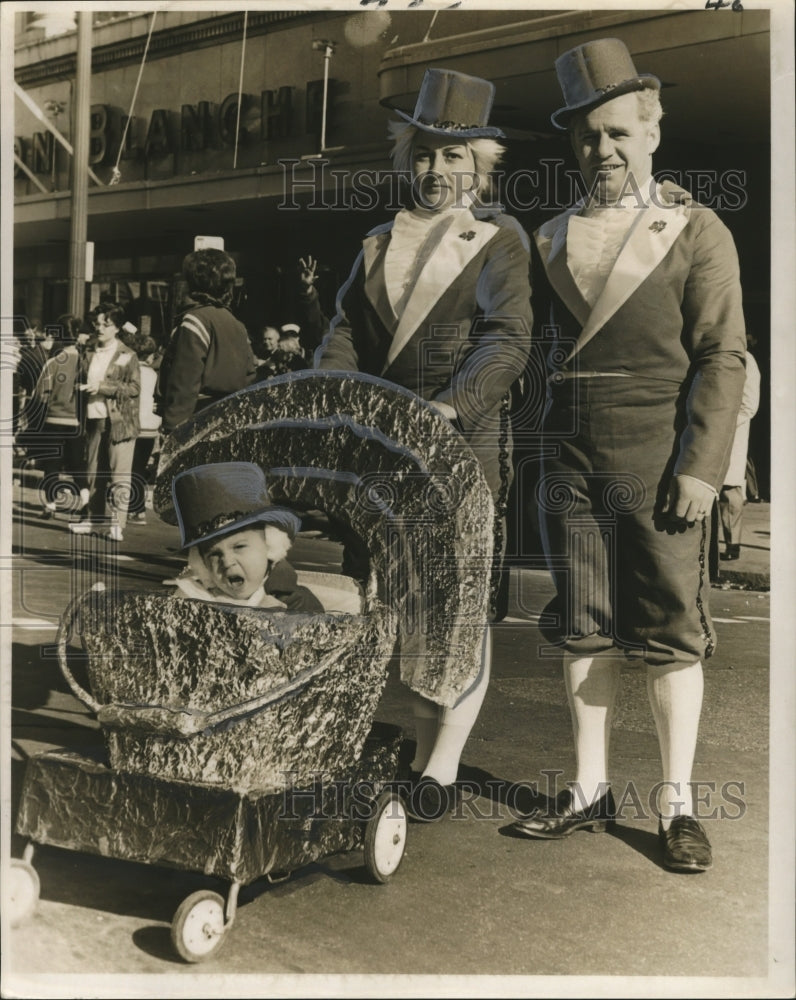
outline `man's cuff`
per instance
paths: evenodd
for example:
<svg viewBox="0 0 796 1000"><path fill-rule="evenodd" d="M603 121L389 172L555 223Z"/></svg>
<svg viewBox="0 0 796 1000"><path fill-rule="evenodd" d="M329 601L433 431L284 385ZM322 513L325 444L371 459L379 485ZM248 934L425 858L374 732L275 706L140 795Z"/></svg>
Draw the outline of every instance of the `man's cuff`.
<svg viewBox="0 0 796 1000"><path fill-rule="evenodd" d="M713 485L695 477L685 474L676 474L679 479L687 479L700 484L708 489L713 493L715 498L718 498L719 494L718 490Z"/></svg>

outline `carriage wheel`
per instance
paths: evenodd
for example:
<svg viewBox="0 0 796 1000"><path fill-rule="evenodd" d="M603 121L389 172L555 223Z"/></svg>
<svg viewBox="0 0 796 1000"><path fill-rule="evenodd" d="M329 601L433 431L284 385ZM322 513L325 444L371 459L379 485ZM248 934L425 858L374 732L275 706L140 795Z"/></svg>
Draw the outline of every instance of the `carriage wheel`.
<svg viewBox="0 0 796 1000"><path fill-rule="evenodd" d="M175 949L182 959L191 963L204 961L217 951L224 940L230 924L225 924L224 911L224 899L218 894L208 890L200 890L190 895L181 903L176 912L171 925L171 940Z"/></svg>
<svg viewBox="0 0 796 1000"><path fill-rule="evenodd" d="M9 890L8 894L11 926L17 926L24 922L35 910L40 895L40 882L38 874L29 862L13 858L10 862L9 879Z"/></svg>
<svg viewBox="0 0 796 1000"><path fill-rule="evenodd" d="M375 803L373 816L367 821L364 840L364 859L366 868L371 877L378 883L384 883L395 873L401 862L405 850L407 831L407 817L402 798L395 792L385 791L378 798Z"/></svg>

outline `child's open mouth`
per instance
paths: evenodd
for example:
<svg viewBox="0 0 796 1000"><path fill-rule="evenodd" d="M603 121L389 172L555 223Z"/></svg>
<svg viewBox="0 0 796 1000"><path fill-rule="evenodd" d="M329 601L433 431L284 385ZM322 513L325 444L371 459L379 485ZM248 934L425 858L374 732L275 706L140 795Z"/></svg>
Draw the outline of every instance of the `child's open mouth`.
<svg viewBox="0 0 796 1000"><path fill-rule="evenodd" d="M231 574L233 575L228 575L226 579L229 586L237 588L243 585L245 581L243 576L236 574Z"/></svg>

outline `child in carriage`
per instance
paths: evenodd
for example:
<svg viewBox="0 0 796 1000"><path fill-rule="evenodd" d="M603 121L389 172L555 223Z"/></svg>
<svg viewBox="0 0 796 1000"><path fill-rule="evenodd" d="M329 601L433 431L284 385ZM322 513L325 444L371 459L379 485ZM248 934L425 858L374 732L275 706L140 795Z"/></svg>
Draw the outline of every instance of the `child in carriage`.
<svg viewBox="0 0 796 1000"><path fill-rule="evenodd" d="M286 558L300 525L300 518L291 510L273 505L270 501L265 474L259 466L249 462L222 462L195 467L174 476L172 489L184 550L188 550L188 566L174 582L182 595L205 600L257 607L282 608L310 613L323 613L323 606L310 589L298 583L296 571Z"/></svg>

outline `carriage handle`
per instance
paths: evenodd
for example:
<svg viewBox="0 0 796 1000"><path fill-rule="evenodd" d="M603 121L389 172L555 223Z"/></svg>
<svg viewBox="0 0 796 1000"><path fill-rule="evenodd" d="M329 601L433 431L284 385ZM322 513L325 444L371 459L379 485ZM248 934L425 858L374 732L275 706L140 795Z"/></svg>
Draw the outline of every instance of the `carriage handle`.
<svg viewBox="0 0 796 1000"><path fill-rule="evenodd" d="M141 705L113 702L106 704L100 703L81 687L69 669L66 654L66 643L72 629L79 607L85 600L86 593L72 600L61 618L56 638L60 668L75 696L95 713L100 723L111 728L133 729L143 732L167 736L188 737L230 721L252 714L302 688L338 658L338 650L333 650L312 667L264 694L229 707L209 712L188 707L180 708L158 705ZM105 591L105 585L98 581L88 593ZM375 574L368 582L368 592L375 586Z"/></svg>
<svg viewBox="0 0 796 1000"><path fill-rule="evenodd" d="M76 597L71 601L62 615L56 635L57 652L60 669L73 693L79 700L97 714L102 706L79 684L68 667L66 652L66 644L77 616L78 606L82 604L86 595L82 594ZM105 585L99 582L94 584L88 593L105 591Z"/></svg>

